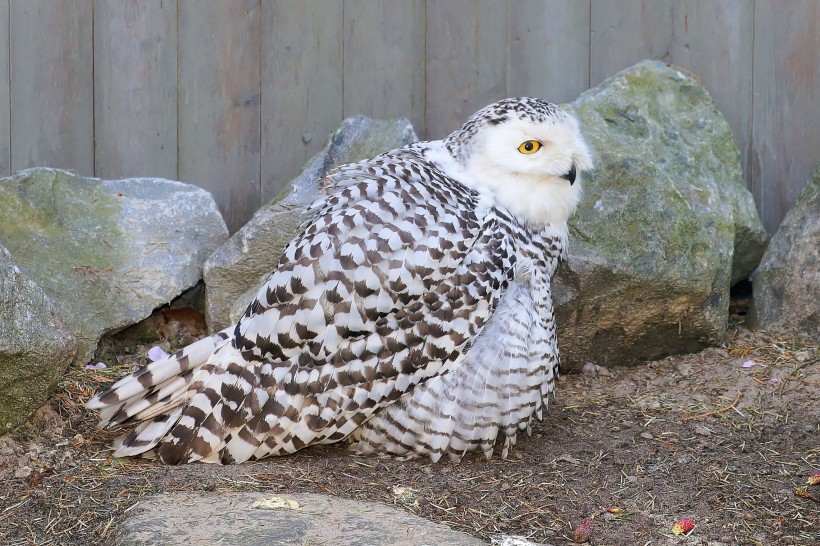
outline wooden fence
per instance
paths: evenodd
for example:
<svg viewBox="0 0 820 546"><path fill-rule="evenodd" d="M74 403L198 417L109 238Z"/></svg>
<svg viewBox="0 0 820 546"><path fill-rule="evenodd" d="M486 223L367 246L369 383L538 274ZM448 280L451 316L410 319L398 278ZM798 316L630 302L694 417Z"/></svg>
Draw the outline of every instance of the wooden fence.
<svg viewBox="0 0 820 546"><path fill-rule="evenodd" d="M259 206L274 197L345 116L364 114L376 117L409 116L421 138L441 138L481 105L505 96L529 94L565 103L609 76L643 58L661 59L687 68L701 78L732 125L742 153L747 179L767 229L774 231L804 185L813 164L820 159L820 0L216 0L0 0L0 175L37 165L56 166L99 177L161 176L199 184L214 194L232 231L242 225Z"/></svg>

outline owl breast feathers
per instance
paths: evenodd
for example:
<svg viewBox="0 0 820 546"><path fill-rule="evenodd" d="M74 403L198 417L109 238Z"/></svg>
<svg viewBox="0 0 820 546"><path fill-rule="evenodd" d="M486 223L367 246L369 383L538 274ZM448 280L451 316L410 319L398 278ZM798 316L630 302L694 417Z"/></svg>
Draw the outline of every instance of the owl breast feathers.
<svg viewBox="0 0 820 546"><path fill-rule="evenodd" d="M339 169L330 178L331 193L308 208L305 229L289 243L280 261L237 324L127 376L90 400L86 406L100 411L101 426L136 425L115 443L115 456L145 455L170 464L197 461L232 463L290 453L310 445L348 440L359 453L385 452L401 456L458 459L477 448L490 458L500 432L504 439L502 456L541 411L557 377L558 351L549 282L567 244L567 221L580 197L580 174L593 166L575 119L549 102L531 98L513 98L484 107L444 140L413 144Z"/></svg>

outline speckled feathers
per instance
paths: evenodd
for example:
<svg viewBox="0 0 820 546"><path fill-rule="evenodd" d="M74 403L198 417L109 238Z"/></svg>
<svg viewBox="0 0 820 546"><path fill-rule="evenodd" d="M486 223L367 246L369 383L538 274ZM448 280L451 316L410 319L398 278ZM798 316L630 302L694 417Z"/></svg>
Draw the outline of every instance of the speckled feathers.
<svg viewBox="0 0 820 546"><path fill-rule="evenodd" d="M562 174L591 167L591 159L573 118L546 101L526 98L503 100L480 111L446 140L414 144L340 169L325 182L329 193L310 207L304 229L287 247L280 261L236 325L125 378L92 399L87 406L100 410L102 425L136 424L117 444L115 455L145 454L173 464L198 460L231 463L289 453L313 444L349 439L360 453L383 451L399 455L459 458L473 448L490 455L498 435L506 437L503 455L540 412L557 376L558 357L549 281L566 248L566 218L580 195L580 186ZM524 210L504 203L532 184L538 184L540 207L528 202ZM515 157L522 137L544 140L544 154L533 159Z"/></svg>

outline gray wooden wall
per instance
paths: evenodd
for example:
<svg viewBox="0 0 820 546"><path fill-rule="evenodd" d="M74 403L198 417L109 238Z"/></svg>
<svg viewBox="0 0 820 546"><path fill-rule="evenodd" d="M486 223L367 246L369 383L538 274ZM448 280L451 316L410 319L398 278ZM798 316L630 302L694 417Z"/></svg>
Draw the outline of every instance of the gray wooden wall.
<svg viewBox="0 0 820 546"><path fill-rule="evenodd" d="M701 78L732 125L743 156L747 180L767 229L774 231L804 185L813 164L820 160L820 0L202 0L0 0L0 175L37 165L56 166L99 177L161 176L195 183L213 192L232 231L240 227L259 206L274 197L344 117L359 114L381 117L408 116L423 138L441 138L477 108L504 96L530 94L565 103L609 76L643 58L661 59L687 68Z"/></svg>

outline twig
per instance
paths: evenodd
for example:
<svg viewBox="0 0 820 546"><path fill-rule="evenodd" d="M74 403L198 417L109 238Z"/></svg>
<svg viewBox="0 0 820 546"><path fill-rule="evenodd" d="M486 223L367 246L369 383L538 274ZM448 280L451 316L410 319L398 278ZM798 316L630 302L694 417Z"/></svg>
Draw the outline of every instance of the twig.
<svg viewBox="0 0 820 546"><path fill-rule="evenodd" d="M740 391L738 391L736 397L733 402L729 405L719 409L708 412L690 416L684 418L684 421L688 421L718 414L728 411L734 408L740 399L741 395Z"/></svg>
<svg viewBox="0 0 820 546"><path fill-rule="evenodd" d="M820 503L820 498L812 494L811 494L806 488L803 487L795 489L795 494L798 496L809 499L817 503Z"/></svg>

